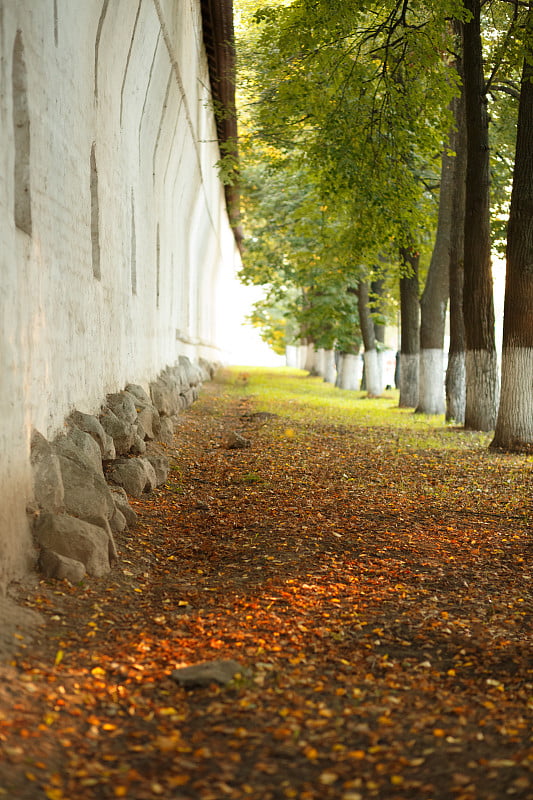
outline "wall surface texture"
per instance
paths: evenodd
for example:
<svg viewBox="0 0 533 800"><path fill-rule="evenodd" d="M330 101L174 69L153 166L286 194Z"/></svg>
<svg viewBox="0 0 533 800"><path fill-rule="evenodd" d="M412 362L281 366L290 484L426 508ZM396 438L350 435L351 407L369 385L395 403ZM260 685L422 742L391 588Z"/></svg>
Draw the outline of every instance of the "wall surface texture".
<svg viewBox="0 0 533 800"><path fill-rule="evenodd" d="M30 441L34 427L49 439L61 430L65 417L74 409L96 414L106 393L119 391L129 381L146 387L166 366L175 364L179 355L216 361L223 356L217 348L224 323L217 298L231 282L238 256L215 163L220 159L198 0L0 0L0 362L0 591L27 566L32 543L25 510L33 494L29 463Z"/></svg>

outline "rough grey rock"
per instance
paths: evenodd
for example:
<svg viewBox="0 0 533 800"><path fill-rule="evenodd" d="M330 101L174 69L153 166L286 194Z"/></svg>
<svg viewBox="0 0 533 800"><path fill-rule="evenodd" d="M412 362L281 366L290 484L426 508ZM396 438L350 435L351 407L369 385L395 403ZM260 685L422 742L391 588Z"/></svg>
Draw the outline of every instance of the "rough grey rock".
<svg viewBox="0 0 533 800"><path fill-rule="evenodd" d="M80 583L86 575L86 568L82 562L59 554L53 550L42 548L39 559L39 567L44 576L50 578L63 579L67 579L74 584Z"/></svg>
<svg viewBox="0 0 533 800"><path fill-rule="evenodd" d="M174 425L171 419L167 416L163 416L160 421L160 428L159 432L157 436L157 441L167 444L171 444L173 440L174 436Z"/></svg>
<svg viewBox="0 0 533 800"><path fill-rule="evenodd" d="M178 400L179 393L181 389L181 385L178 387L175 383L172 385L169 380L162 377L150 384L150 391L153 404L162 417L170 417L178 411L180 406Z"/></svg>
<svg viewBox="0 0 533 800"><path fill-rule="evenodd" d="M214 683L222 685L226 685L239 675L247 674L247 670L234 660L218 660L210 662L204 662L187 667L177 669L172 672L170 677L183 687L187 688L208 686Z"/></svg>
<svg viewBox="0 0 533 800"><path fill-rule="evenodd" d="M110 408L117 417L127 423L133 424L137 418L137 410L134 397L129 392L118 392L120 393L108 394L106 398L108 408Z"/></svg>
<svg viewBox="0 0 533 800"><path fill-rule="evenodd" d="M141 458L138 460L143 463L148 480L149 484L149 488L144 489L148 492L151 491L157 487L157 478L155 470L153 466L147 458Z"/></svg>
<svg viewBox="0 0 533 800"><path fill-rule="evenodd" d="M67 512L84 520L97 524L101 524L101 520L109 520L114 513L115 505L109 488L103 477L88 466L82 466L74 459L63 455L60 451L58 455L64 489L64 504Z"/></svg>
<svg viewBox="0 0 533 800"><path fill-rule="evenodd" d="M135 455L143 455L146 451L146 445L144 439L139 436L137 432L135 432L132 446L129 451Z"/></svg>
<svg viewBox="0 0 533 800"><path fill-rule="evenodd" d="M128 525L130 526L135 524L137 520L137 514L131 507L128 500L126 492L121 486L111 486L111 491L115 504L115 508L123 515Z"/></svg>
<svg viewBox="0 0 533 800"><path fill-rule="evenodd" d="M64 489L59 460L51 444L35 429L32 435L30 456L32 471L34 495L38 506L46 511L57 512L64 510Z"/></svg>
<svg viewBox="0 0 533 800"><path fill-rule="evenodd" d="M190 359L186 356L180 355L178 361L180 367L186 383L190 386L197 386L201 381L201 374L199 368L191 363Z"/></svg>
<svg viewBox="0 0 533 800"><path fill-rule="evenodd" d="M114 448L114 444L111 448L112 441L100 423L96 416L91 415L75 410L70 416L69 421L75 425L76 427L92 436L100 448L102 460L107 460L115 457Z"/></svg>
<svg viewBox="0 0 533 800"><path fill-rule="evenodd" d="M143 493L152 491L156 485L156 477L154 469L148 460L141 458L131 458L129 459L118 459L113 463L109 472L109 478L116 484L123 487L128 494L134 497L141 497Z"/></svg>
<svg viewBox="0 0 533 800"><path fill-rule="evenodd" d="M100 446L93 437L89 434L76 427L72 427L67 434L61 434L54 440L53 445L58 456L63 456L73 461L83 469L91 469L103 478L102 461L102 456Z"/></svg>
<svg viewBox="0 0 533 800"><path fill-rule="evenodd" d="M137 432L141 438L153 440L158 434L160 430L160 420L159 413L155 407L151 404L144 407L139 410L136 424Z"/></svg>
<svg viewBox="0 0 533 800"><path fill-rule="evenodd" d="M202 381L207 381L213 379L216 370L216 366L212 363L201 357L198 362L198 367L200 371Z"/></svg>
<svg viewBox="0 0 533 800"><path fill-rule="evenodd" d="M37 542L43 549L55 551L59 555L83 563L88 573L98 578L110 570L109 549L109 537L107 532L98 526L70 516L45 513L37 519L34 530Z"/></svg>
<svg viewBox="0 0 533 800"><path fill-rule="evenodd" d="M105 448L103 456L103 460L109 461L110 460L114 460L116 457L116 450L114 442L112 437L105 431Z"/></svg>
<svg viewBox="0 0 533 800"><path fill-rule="evenodd" d="M110 524L111 530L116 533L123 532L127 527L127 522L125 517L123 513L116 507L113 516L111 517Z"/></svg>
<svg viewBox="0 0 533 800"><path fill-rule="evenodd" d="M186 407L191 406L195 399L195 393L194 388L189 388L181 393L181 397Z"/></svg>
<svg viewBox="0 0 533 800"><path fill-rule="evenodd" d="M247 448L251 446L251 441L240 434L236 432L231 432L228 438L227 443L227 449L242 449Z"/></svg>
<svg viewBox="0 0 533 800"><path fill-rule="evenodd" d="M133 424L117 417L109 407L104 407L100 415L100 421L105 431L113 440L117 455L125 455L129 452L134 440L134 431Z"/></svg>
<svg viewBox="0 0 533 800"><path fill-rule="evenodd" d="M147 452L146 458L151 464L154 469L156 476L157 486L164 484L168 478L169 468L169 461L166 455L165 455L160 451L156 449L154 445L151 445Z"/></svg>
<svg viewBox="0 0 533 800"><path fill-rule="evenodd" d="M140 385L134 384L129 384L125 387L125 391L133 396L137 404L143 406L151 405L151 400L149 396L145 390Z"/></svg>
<svg viewBox="0 0 533 800"><path fill-rule="evenodd" d="M134 424L138 434L143 439L154 439L159 431L159 413L144 390L140 387L133 385L129 385L133 391L129 392L126 389L125 393L130 395L135 404L137 414L137 418Z"/></svg>

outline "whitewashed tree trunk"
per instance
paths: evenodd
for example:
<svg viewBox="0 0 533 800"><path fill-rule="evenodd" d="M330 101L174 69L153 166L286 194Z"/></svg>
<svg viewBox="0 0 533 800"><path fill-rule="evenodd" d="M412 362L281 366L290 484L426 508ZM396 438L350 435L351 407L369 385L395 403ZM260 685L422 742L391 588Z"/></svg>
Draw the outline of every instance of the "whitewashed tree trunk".
<svg viewBox="0 0 533 800"><path fill-rule="evenodd" d="M325 352L324 348L318 348L315 354L315 358L314 373L323 378L325 373Z"/></svg>
<svg viewBox="0 0 533 800"><path fill-rule="evenodd" d="M523 65L518 118L516 152L507 241L507 266L504 317L501 402L492 447L516 451L533 452L533 218L531 212L533 205L533 43L529 36ZM531 30L533 26L533 6L529 5L526 30Z"/></svg>
<svg viewBox="0 0 533 800"><path fill-rule="evenodd" d="M300 345L298 349L298 369L305 369L305 364L307 356L307 345Z"/></svg>
<svg viewBox="0 0 533 800"><path fill-rule="evenodd" d="M300 360L299 347L294 345L287 345L285 351L285 358L287 367L296 368L300 368Z"/></svg>
<svg viewBox="0 0 533 800"><path fill-rule="evenodd" d="M533 348L508 347L504 350L502 356L502 375L501 398L496 429L496 437L491 446L509 450L507 451L533 449Z"/></svg>
<svg viewBox="0 0 533 800"><path fill-rule="evenodd" d="M464 424L465 402L465 356L464 351L449 352L446 380L446 390L447 410L446 415L447 421L454 421L458 424Z"/></svg>
<svg viewBox="0 0 533 800"><path fill-rule="evenodd" d="M496 350L466 350L466 389L465 428L482 431L494 430L499 397L499 387L497 377L498 370Z"/></svg>
<svg viewBox="0 0 533 800"><path fill-rule="evenodd" d="M325 350L324 381L328 383L335 384L336 378L335 351L332 349Z"/></svg>
<svg viewBox="0 0 533 800"><path fill-rule="evenodd" d="M415 408L418 403L419 369L419 353L406 354L401 352L400 357L400 385L401 407L410 408Z"/></svg>
<svg viewBox="0 0 533 800"><path fill-rule="evenodd" d="M358 391L360 386L361 376L361 367L360 356L355 354L346 353L341 355L340 365L337 383L338 387L345 390Z"/></svg>
<svg viewBox="0 0 533 800"><path fill-rule="evenodd" d="M443 361L444 355L442 349L428 349L420 350L419 383L419 398L417 411L427 414L445 414L445 402Z"/></svg>
<svg viewBox="0 0 533 800"><path fill-rule="evenodd" d="M315 349L313 343L308 343L306 347L305 358L303 369L313 374L315 369L315 358L316 354Z"/></svg>
<svg viewBox="0 0 533 800"><path fill-rule="evenodd" d="M378 354L376 349L372 349L364 352L364 363L366 382L366 388L367 392L370 397L378 397L382 394L383 386L382 376L380 371Z"/></svg>

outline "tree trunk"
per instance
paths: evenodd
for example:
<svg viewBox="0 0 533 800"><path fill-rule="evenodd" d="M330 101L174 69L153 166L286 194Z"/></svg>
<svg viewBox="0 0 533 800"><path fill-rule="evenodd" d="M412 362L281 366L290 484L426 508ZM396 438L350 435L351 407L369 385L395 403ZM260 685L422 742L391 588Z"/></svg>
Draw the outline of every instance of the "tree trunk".
<svg viewBox="0 0 533 800"><path fill-rule="evenodd" d="M454 190L452 216L450 256L450 340L446 378L446 419L463 425L465 417L465 334L463 312L463 293L464 231L466 176L466 138L464 90L456 100L455 113L456 128L455 141ZM462 59L458 59L457 70L462 80L463 74Z"/></svg>
<svg viewBox="0 0 533 800"><path fill-rule="evenodd" d="M400 248L400 256L405 274L400 279L401 336L399 374L399 386L400 390L399 407L415 408L418 403L419 349L419 285L418 280L419 254L414 252L409 248Z"/></svg>
<svg viewBox="0 0 533 800"><path fill-rule="evenodd" d="M315 353L315 361L314 372L317 376L324 377L325 369L325 352L324 348L318 348Z"/></svg>
<svg viewBox="0 0 533 800"><path fill-rule="evenodd" d="M464 7L472 13L472 19L463 25L464 78L467 140L467 168L465 210L464 279L463 303L466 343L466 391L465 428L487 431L495 425L498 395L497 366L495 342L492 276L491 272L489 150L487 102L484 82L480 19L481 0L465 0Z"/></svg>
<svg viewBox="0 0 533 800"><path fill-rule="evenodd" d="M420 303L421 311L420 344L419 394L416 412L428 414L443 414L445 410L443 356L447 301L449 294L449 269L454 181L454 159L447 149L442 153L438 218L436 237L424 290ZM449 146L451 150L454 146L454 133L451 132Z"/></svg>
<svg viewBox="0 0 533 800"><path fill-rule="evenodd" d="M305 359L303 369L307 371L312 375L316 374L315 373L315 359L316 355L313 341L307 340Z"/></svg>
<svg viewBox="0 0 533 800"><path fill-rule="evenodd" d="M361 377L361 362L359 354L349 353L342 353L339 362L339 366L337 376L336 386L341 389L354 391L358 391L360 387Z"/></svg>
<svg viewBox="0 0 533 800"><path fill-rule="evenodd" d="M336 378L335 351L332 349L326 349L324 355L324 373L323 377L325 382L332 384L335 384Z"/></svg>
<svg viewBox="0 0 533 800"><path fill-rule="evenodd" d="M359 318L364 347L364 363L366 382L366 389L369 396L373 397L377 397L381 395L382 390L378 359L377 354L374 321L371 314L369 284L361 280L358 284L358 302Z"/></svg>
<svg viewBox="0 0 533 800"><path fill-rule="evenodd" d="M385 318L383 310L384 281L381 277L371 282L370 289L370 308L373 320L376 346L377 368L380 381L380 385L379 394L381 394L384 388L384 382L383 377L384 373L385 351L385 339L386 327Z"/></svg>
<svg viewBox="0 0 533 800"><path fill-rule="evenodd" d="M501 399L495 434L491 447L513 451L533 451L533 42L533 10L531 4L527 19L528 45L523 68L518 117L517 139L507 243L507 261L502 358L502 376Z"/></svg>

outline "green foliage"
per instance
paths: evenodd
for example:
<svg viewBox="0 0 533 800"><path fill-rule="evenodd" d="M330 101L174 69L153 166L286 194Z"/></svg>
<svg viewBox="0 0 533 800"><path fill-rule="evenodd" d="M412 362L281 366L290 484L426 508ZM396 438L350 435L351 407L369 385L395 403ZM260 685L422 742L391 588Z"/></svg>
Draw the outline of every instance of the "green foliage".
<svg viewBox="0 0 533 800"><path fill-rule="evenodd" d="M357 313L350 291L361 278L371 278L378 264L394 302L397 280L403 268L398 257L399 248L410 247L422 253L422 279L434 238L439 197L440 156L452 124L450 101L458 91L458 76L455 67L457 43L450 22L469 18L461 0L427 4L394 0L287 0L267 3L251 0L237 0L240 35L238 39L243 207L247 244L242 275L244 281L269 285L279 297L290 288L300 300L290 307L302 335L328 346L333 340L343 345L357 337ZM492 196L494 211L494 239L503 249L514 154L518 76L526 33L524 8L494 0L483 5L488 93L492 123Z"/></svg>
<svg viewBox="0 0 533 800"><path fill-rule="evenodd" d="M221 154L221 158L216 162L216 166L221 182L225 185L232 186L237 185L240 179L239 174L240 166L236 140L230 138L224 142L220 142L219 146Z"/></svg>

